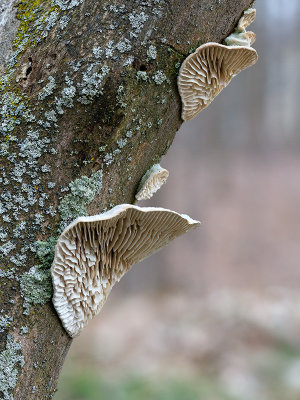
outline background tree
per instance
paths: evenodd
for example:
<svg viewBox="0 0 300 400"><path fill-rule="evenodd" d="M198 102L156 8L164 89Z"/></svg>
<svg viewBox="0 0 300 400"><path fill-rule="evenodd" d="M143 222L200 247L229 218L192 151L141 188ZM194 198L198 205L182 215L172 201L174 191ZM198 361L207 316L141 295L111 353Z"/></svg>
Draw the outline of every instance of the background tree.
<svg viewBox="0 0 300 400"><path fill-rule="evenodd" d="M98 213L119 203L132 202L139 182L146 170L166 153L180 125L180 100L177 89L176 80L180 64L191 51L203 43L210 41L222 42L234 28L244 9L251 5L251 0L203 1L157 0L138 1L46 0L22 1L3 0L0 27L1 54L0 59L0 112L1 116L0 173L0 261L0 302L1 306L0 327L0 391L5 399L46 399L52 397L56 387L58 375L71 341L62 327L50 301L52 288L49 270L52 261L55 242L62 229L77 216Z"/></svg>

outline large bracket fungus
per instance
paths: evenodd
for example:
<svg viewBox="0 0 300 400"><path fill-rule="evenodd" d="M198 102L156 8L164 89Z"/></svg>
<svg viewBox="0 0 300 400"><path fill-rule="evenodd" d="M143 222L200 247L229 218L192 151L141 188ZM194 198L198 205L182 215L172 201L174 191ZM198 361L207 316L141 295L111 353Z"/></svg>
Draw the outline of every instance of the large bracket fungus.
<svg viewBox="0 0 300 400"><path fill-rule="evenodd" d="M155 164L148 170L142 178L139 186L138 191L134 197L138 200L143 200L150 199L156 191L160 189L160 188L166 181L169 175L169 172L158 164Z"/></svg>
<svg viewBox="0 0 300 400"><path fill-rule="evenodd" d="M232 78L244 69L251 66L256 62L258 57L256 50L249 46L255 41L255 34L252 32L246 32L245 29L255 18L255 9L250 9L245 11L238 24L236 31L225 40L226 45L212 42L202 45L185 59L180 69L178 79L178 87L182 102L182 118L184 121L192 119L201 111L208 106L219 93L228 85Z"/></svg>
<svg viewBox="0 0 300 400"><path fill-rule="evenodd" d="M88 321L98 314L113 286L133 265L162 248L175 238L201 224L185 215L181 215L173 211L161 208L147 207L143 208L127 204L123 204L99 215L78 218L64 230L58 240L55 251L55 256L51 270L54 288L53 303L65 329L71 337L77 336Z"/></svg>

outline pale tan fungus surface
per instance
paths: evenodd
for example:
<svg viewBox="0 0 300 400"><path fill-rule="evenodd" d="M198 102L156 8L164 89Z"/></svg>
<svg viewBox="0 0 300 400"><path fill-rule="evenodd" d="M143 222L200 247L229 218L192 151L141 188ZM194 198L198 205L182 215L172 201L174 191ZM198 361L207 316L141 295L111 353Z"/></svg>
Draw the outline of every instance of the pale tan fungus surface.
<svg viewBox="0 0 300 400"><path fill-rule="evenodd" d="M245 32L246 28L252 23L253 23L256 17L256 9L252 8L248 8L250 9L244 11L243 15L240 19L238 23L237 30L241 32Z"/></svg>
<svg viewBox="0 0 300 400"><path fill-rule="evenodd" d="M225 39L225 44L229 46L246 46L250 47L255 41L256 37L255 33L250 31L247 33L246 28L256 19L256 9L251 8L245 11L244 11L243 15L240 19L236 28L234 32Z"/></svg>
<svg viewBox="0 0 300 400"><path fill-rule="evenodd" d="M232 34L225 39L225 44L228 46L238 46L249 47L254 43L256 39L256 35L254 32L250 31L248 32L244 32L240 33L236 32Z"/></svg>
<svg viewBox="0 0 300 400"><path fill-rule="evenodd" d="M153 194L157 192L166 181L169 175L169 172L158 164L156 164L151 167L141 179L140 188L135 196L137 200L146 200L152 198Z"/></svg>
<svg viewBox="0 0 300 400"><path fill-rule="evenodd" d="M161 208L147 207L143 208L126 204L115 207L109 211L95 216L77 218L74 222L65 229L58 240L55 251L55 258L51 269L54 289L53 303L65 329L71 337L77 336L90 319L99 313L115 283L136 263L147 257L166 245L176 237L200 225L200 223L185 215L181 215L173 211Z"/></svg>
<svg viewBox="0 0 300 400"><path fill-rule="evenodd" d="M230 47L216 43L207 43L201 46L184 61L179 71L178 86L182 101L182 120L188 120L194 118L198 113L208 106L224 87L226 87L234 76L244 69L253 65L257 60L257 51L249 47L237 46Z"/></svg>
<svg viewBox="0 0 300 400"><path fill-rule="evenodd" d="M256 36L254 32L246 32L246 27L255 20L256 14L256 9L250 7L242 15L234 32L225 39L226 46L216 43L207 43L201 46L193 53L184 60L179 72L178 83L178 87L182 102L182 119L185 121L193 118L211 103L224 87L226 87L233 77L246 68L253 65L258 59L256 51L250 47L256 41Z"/></svg>

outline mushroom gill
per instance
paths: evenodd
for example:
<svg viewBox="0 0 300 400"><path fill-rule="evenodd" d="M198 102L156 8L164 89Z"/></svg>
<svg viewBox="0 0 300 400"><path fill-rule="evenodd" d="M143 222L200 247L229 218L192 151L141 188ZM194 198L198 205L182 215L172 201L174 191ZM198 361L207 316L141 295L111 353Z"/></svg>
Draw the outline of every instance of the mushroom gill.
<svg viewBox="0 0 300 400"><path fill-rule="evenodd" d="M187 216L166 209L149 207L142 208L137 206L123 204L99 215L78 218L64 230L58 240L55 251L55 256L51 270L54 288L53 303L65 329L71 337L77 336L90 319L99 313L115 283L136 263L157 251L178 236L201 224Z"/></svg>

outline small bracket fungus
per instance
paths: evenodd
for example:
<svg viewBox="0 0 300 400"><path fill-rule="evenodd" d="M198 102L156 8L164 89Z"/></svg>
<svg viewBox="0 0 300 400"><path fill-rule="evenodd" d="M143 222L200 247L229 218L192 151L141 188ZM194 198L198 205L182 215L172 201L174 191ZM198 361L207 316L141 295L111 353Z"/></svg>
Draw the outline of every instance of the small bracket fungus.
<svg viewBox="0 0 300 400"><path fill-rule="evenodd" d="M237 29L236 30L240 32L245 32L247 27L255 20L256 16L256 9L252 8L248 8L250 9L245 10L243 14L238 23Z"/></svg>
<svg viewBox="0 0 300 400"><path fill-rule="evenodd" d="M142 178L139 186L137 194L135 196L137 200L143 200L150 199L153 195L166 181L169 175L168 170L162 168L159 164L155 164L148 170Z"/></svg>
<svg viewBox="0 0 300 400"><path fill-rule="evenodd" d="M201 111L208 106L219 93L228 85L232 78L244 69L254 64L257 60L257 54L255 50L249 47L227 46L212 42L201 46L184 61L179 71L178 86L182 101L182 119L185 121L193 118Z"/></svg>
<svg viewBox="0 0 300 400"><path fill-rule="evenodd" d="M113 286L134 264L162 248L175 238L201 224L185 215L181 215L173 211L161 208L140 207L126 204L115 207L107 212L94 216L78 218L64 230L58 240L55 251L55 256L51 270L54 290L53 303L65 329L71 337L77 336L88 321L98 314Z"/></svg>
<svg viewBox="0 0 300 400"><path fill-rule="evenodd" d="M201 46L193 53L185 59L179 71L178 84L179 91L182 101L182 119L185 121L194 118L201 111L208 106L224 87L228 85L232 78L244 69L251 66L256 62L258 57L256 50L250 47L256 41L256 35L252 32L246 32L246 27L255 20L256 14L256 9L250 8L243 13L234 32L225 39L226 46L216 43L207 43Z"/></svg>
<svg viewBox="0 0 300 400"><path fill-rule="evenodd" d="M226 45L231 46L245 46L249 47L256 41L256 36L254 32L246 32L246 28L255 20L256 14L256 9L252 8L244 11L243 15L240 19L236 28L234 32L225 39Z"/></svg>
<svg viewBox="0 0 300 400"><path fill-rule="evenodd" d="M227 46L240 46L249 47L255 42L256 38L256 34L253 32L244 32L240 33L238 32L234 32L224 40Z"/></svg>

